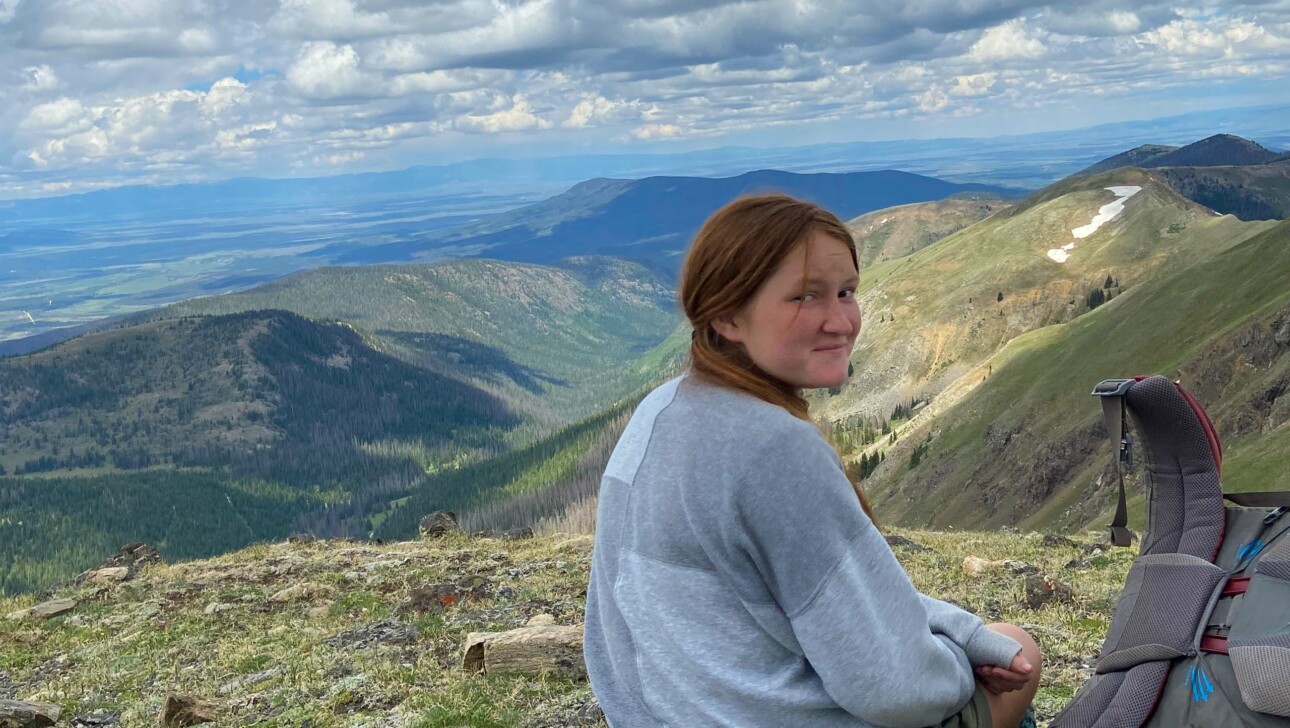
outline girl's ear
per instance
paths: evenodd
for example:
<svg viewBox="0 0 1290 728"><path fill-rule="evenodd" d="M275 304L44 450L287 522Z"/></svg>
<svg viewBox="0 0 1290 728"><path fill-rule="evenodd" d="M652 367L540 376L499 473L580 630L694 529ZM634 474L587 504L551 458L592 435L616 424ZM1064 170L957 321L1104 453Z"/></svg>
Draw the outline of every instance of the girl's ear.
<svg viewBox="0 0 1290 728"><path fill-rule="evenodd" d="M721 317L712 321L710 325L718 334L731 343L742 343L741 332L737 324L732 317Z"/></svg>

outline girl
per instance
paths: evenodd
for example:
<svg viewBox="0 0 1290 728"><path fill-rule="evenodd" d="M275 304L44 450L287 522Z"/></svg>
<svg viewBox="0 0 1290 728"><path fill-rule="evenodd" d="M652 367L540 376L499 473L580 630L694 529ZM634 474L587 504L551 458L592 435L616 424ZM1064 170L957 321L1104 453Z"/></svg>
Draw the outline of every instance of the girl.
<svg viewBox="0 0 1290 728"><path fill-rule="evenodd" d="M780 195L740 198L717 211L700 230L683 266L678 298L693 328L689 370L650 393L637 408L607 464L600 491L591 576L587 595L584 650L592 687L612 728L722 726L795 728L800 726L1010 728L1020 723L1040 680L1040 650L1024 631L1011 625L987 625L968 612L917 592L879 533L861 487L849 481L835 452L810 420L801 389L842 386L862 319L854 296L859 276L854 241L838 218L817 206Z"/></svg>

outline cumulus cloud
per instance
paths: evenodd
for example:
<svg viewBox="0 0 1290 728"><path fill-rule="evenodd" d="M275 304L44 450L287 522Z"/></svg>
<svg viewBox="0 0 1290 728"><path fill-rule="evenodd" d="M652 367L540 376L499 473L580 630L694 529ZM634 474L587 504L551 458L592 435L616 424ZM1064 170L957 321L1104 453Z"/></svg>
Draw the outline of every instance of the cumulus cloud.
<svg viewBox="0 0 1290 728"><path fill-rule="evenodd" d="M41 92L57 89L60 84L57 75L48 64L24 68L24 73L26 80L21 87L22 91Z"/></svg>
<svg viewBox="0 0 1290 728"><path fill-rule="evenodd" d="M1088 0L1077 5L1033 0L924 0L908 3L782 0L290 0L262 4L246 0L0 0L0 126L13 132L0 140L0 176L10 191L38 167L42 184L162 179L160 170L193 178L392 166L485 147L491 133L523 140L529 150L583 139L650 143L835 121L891 120L927 124L958 117L999 118L1088 103L1088 98L1136 99L1148 94L1223 98L1226 87L1255 77L1283 89L1290 71L1290 6L1283 0L1225 7Z"/></svg>
<svg viewBox="0 0 1290 728"><path fill-rule="evenodd" d="M1044 55L1047 49L1044 43L1020 20L1012 20L986 30L978 41L971 47L969 54L972 59L979 61L1003 61L1019 59L1036 59Z"/></svg>

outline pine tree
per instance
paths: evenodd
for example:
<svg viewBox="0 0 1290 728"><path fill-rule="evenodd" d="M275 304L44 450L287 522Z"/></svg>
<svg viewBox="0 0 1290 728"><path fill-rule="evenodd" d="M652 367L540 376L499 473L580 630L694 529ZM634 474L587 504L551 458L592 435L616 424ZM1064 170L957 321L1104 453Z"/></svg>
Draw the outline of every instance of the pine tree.
<svg viewBox="0 0 1290 728"><path fill-rule="evenodd" d="M1108 274L1103 284L1102 288L1107 289L1114 287L1115 283L1111 275Z"/></svg>
<svg viewBox="0 0 1290 728"><path fill-rule="evenodd" d="M1002 291L999 291L997 297L996 301L1001 303L1003 299L1003 295Z"/></svg>

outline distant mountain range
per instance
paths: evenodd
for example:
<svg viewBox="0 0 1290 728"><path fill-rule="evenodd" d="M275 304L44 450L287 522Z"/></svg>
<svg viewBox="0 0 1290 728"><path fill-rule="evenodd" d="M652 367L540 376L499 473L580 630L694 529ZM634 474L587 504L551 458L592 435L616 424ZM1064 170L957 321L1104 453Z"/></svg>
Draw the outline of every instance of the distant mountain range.
<svg viewBox="0 0 1290 728"><path fill-rule="evenodd" d="M1220 213L1231 214L1246 220L1284 219L1290 212L1290 153L1270 150L1250 140L1228 134L1220 134L1180 147L1145 145L1111 157L1087 168L1080 174L1091 175L1123 167L1137 167L1155 170L1181 194Z"/></svg>
<svg viewBox="0 0 1290 728"><path fill-rule="evenodd" d="M1251 178L1285 163L1121 168L1070 177L1020 200L903 173L806 176L765 173L722 179L591 180L543 203L457 229L447 243L539 262L482 259L319 268L233 294L200 298L118 319L110 327L31 354L0 359L0 515L49 525L21 533L25 557L0 568L0 587L23 588L83 569L90 557L70 548L42 562L31 543L65 543L75 531L122 534L118 522L107 528L86 493L137 504L141 529L168 533L174 513L153 507L158 495L174 487L186 529L203 529L211 548L229 548L300 527L331 534L407 537L427 510L450 508L476 526L510 527L593 512L597 476L638 396L679 368L691 337L673 307L672 273L689 227L734 194L772 187L816 199L848 218L865 260L859 293L865 320L847 387L810 393L814 413L828 422L851 470L863 476L884 521L922 526L1076 528L1103 523L1111 494L1098 410L1086 393L1102 378L1157 371L1182 380L1212 413L1225 444L1225 477L1231 490L1290 488L1290 223L1223 216L1177 189L1178 171L1246 170ZM1217 159L1223 149L1263 158L1241 140L1219 138L1195 149L1140 149L1118 160ZM1273 199L1276 188L1226 187L1240 199ZM898 193L901 204L866 214L866 206ZM387 249L382 255L417 255L410 247Z"/></svg>
<svg viewBox="0 0 1290 728"><path fill-rule="evenodd" d="M652 177L640 180L597 179L581 183L562 195L447 232L439 241L501 259L545 263L573 255L607 255L646 262L672 275L678 271L683 254L700 225L716 208L738 196L762 192L781 192L821 204L845 219L890 205L935 200L966 192L1016 196L1020 191L979 184L960 185L914 174L890 171L803 175L764 169L730 178ZM373 260L414 259L426 248L422 243L399 243L356 250L342 257L340 262L359 263Z"/></svg>

